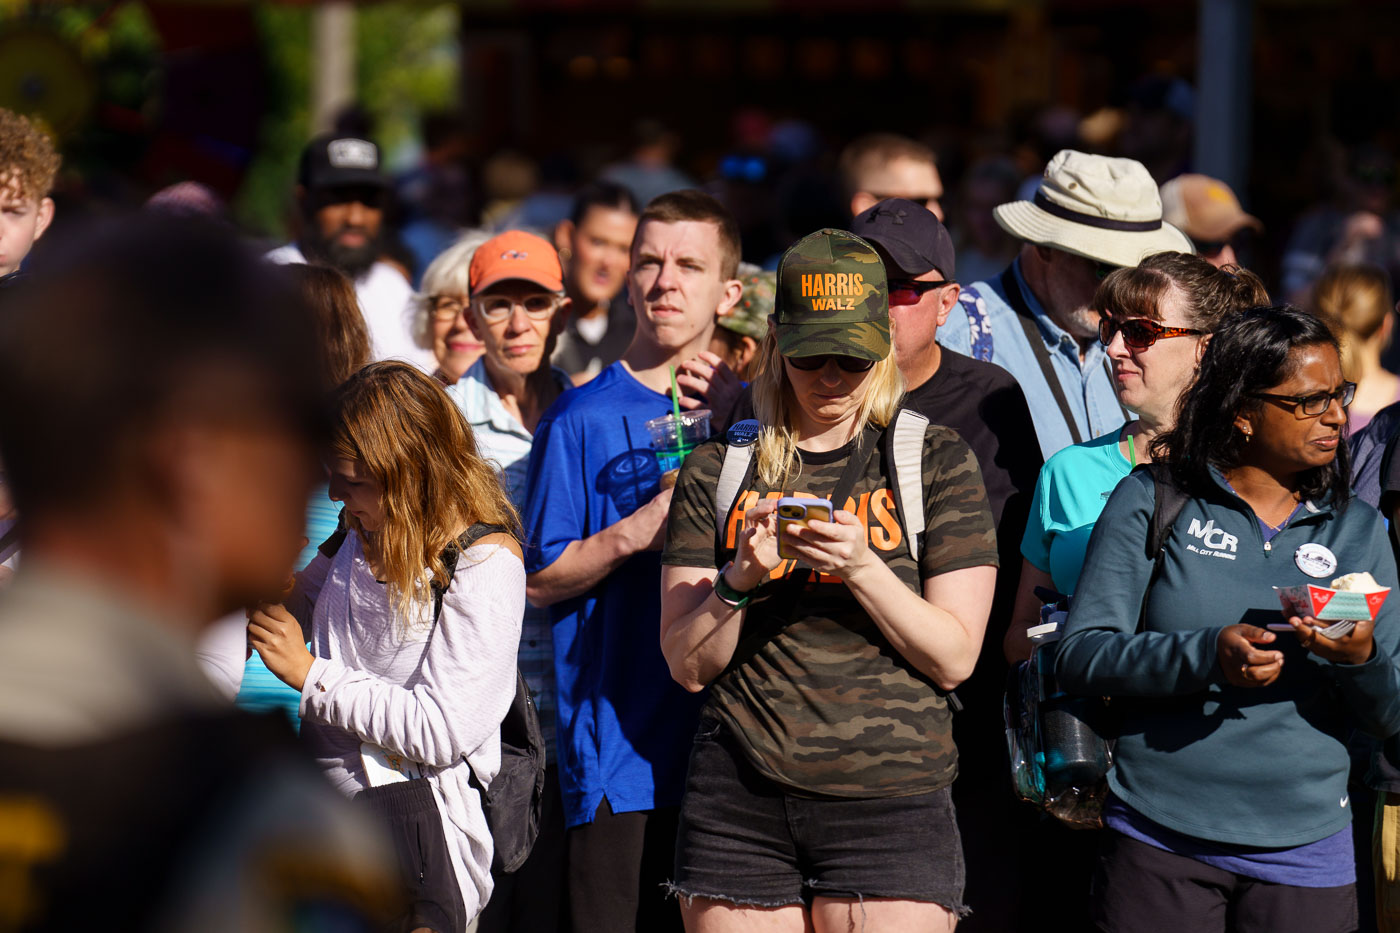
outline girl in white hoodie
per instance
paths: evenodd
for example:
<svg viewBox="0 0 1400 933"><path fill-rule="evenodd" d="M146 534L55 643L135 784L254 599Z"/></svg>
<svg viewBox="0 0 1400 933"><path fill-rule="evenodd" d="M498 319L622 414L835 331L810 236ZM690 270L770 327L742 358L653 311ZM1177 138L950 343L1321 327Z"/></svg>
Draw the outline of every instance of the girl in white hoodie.
<svg viewBox="0 0 1400 933"><path fill-rule="evenodd" d="M297 577L296 585L283 606L263 606L250 614L249 640L277 676L301 692L302 738L333 784L386 817L409 889L410 913L405 929L462 931L491 894L492 842L472 773L486 786L500 768L500 725L514 694L515 664L525 599L525 578L517 536L518 519L493 470L479 455L466 421L436 382L401 362L372 363L346 382L337 395L337 425L330 465L330 498L345 502L343 527ZM450 572L443 556L450 547L460 552Z"/></svg>

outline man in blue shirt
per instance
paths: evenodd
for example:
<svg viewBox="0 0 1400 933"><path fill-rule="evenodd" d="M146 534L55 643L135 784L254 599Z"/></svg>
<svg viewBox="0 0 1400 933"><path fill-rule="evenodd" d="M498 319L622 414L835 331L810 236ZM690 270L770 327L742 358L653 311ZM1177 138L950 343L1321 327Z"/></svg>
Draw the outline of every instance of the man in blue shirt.
<svg viewBox="0 0 1400 933"><path fill-rule="evenodd" d="M1099 281L1116 267L1136 266L1144 257L1164 251L1194 252L1189 238L1163 220L1158 188L1146 169L1136 161L1063 150L1052 157L1032 201L1017 201L997 206L993 215L1001 227L1025 242L1018 256L996 281L974 283L965 289L937 336L938 342L951 350L1002 366L1016 377L1026 395L1044 458L1073 443L1098 437L1121 426L1127 417L1117 401L1110 365L1098 335L1099 314L1091 305Z"/></svg>
<svg viewBox="0 0 1400 933"><path fill-rule="evenodd" d="M524 515L529 600L552 608L554 627L560 778L569 833L569 900L575 933L680 929L679 910L665 899L661 885L671 877L677 807L682 796L688 756L704 695L690 695L672 680L659 646L660 553L672 491L660 488L661 475L644 422L671 413L671 370L708 348L717 315L727 313L741 297L738 226L722 205L701 191L685 190L660 196L643 210L632 245L628 288L638 327L626 354L588 383L564 394L543 416L535 432Z"/></svg>

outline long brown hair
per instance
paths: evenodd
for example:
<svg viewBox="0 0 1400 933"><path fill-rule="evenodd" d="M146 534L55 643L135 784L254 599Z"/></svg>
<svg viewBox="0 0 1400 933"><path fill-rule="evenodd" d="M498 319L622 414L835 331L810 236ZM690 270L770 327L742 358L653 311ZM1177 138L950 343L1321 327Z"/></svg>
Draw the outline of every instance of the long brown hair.
<svg viewBox="0 0 1400 933"><path fill-rule="evenodd" d="M429 570L432 581L445 588L450 580L440 556L445 548L474 523L500 524L518 539L521 523L493 468L481 457L468 423L440 384L408 364L390 361L370 364L353 375L336 393L336 421L332 450L334 456L358 461L383 488L384 522L370 535L349 515L346 523L356 530L377 559L402 619L411 623L413 604L428 597L423 572Z"/></svg>
<svg viewBox="0 0 1400 933"><path fill-rule="evenodd" d="M312 264L294 264L283 268L307 303L323 347L328 391L332 391L370 360L370 344L367 330L352 281L342 273L331 267Z"/></svg>

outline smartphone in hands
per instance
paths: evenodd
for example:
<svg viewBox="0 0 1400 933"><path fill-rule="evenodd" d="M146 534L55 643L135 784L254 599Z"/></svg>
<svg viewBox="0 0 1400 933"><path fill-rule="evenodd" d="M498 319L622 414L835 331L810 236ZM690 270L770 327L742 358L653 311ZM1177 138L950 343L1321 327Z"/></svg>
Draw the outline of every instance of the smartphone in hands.
<svg viewBox="0 0 1400 933"><path fill-rule="evenodd" d="M777 502L778 540L778 552L780 557L787 559L798 559L798 555L790 550L788 543L789 537L786 530L794 525L806 527L809 520L832 521L833 505L831 500L808 498L784 497Z"/></svg>

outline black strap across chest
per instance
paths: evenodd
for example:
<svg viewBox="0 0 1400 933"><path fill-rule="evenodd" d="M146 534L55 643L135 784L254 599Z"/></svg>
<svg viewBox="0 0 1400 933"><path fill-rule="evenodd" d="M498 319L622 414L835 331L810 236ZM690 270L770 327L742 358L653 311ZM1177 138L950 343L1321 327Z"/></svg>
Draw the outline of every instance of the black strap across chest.
<svg viewBox="0 0 1400 933"><path fill-rule="evenodd" d="M1002 272L1000 283L1009 303L1015 313L1047 384L1069 430L1073 443L1078 444L1083 438L1061 383L1056 373L1042 334L1011 267ZM1103 366L1111 386L1113 382L1111 365L1105 356ZM1131 420L1130 413L1119 404L1125 420Z"/></svg>
<svg viewBox="0 0 1400 933"><path fill-rule="evenodd" d="M1039 366L1043 376L1069 430L1073 444L1081 443L1083 438L1061 383L1054 369L1045 341L1011 267L1002 272L1000 282L1008 302L1015 314Z"/></svg>

